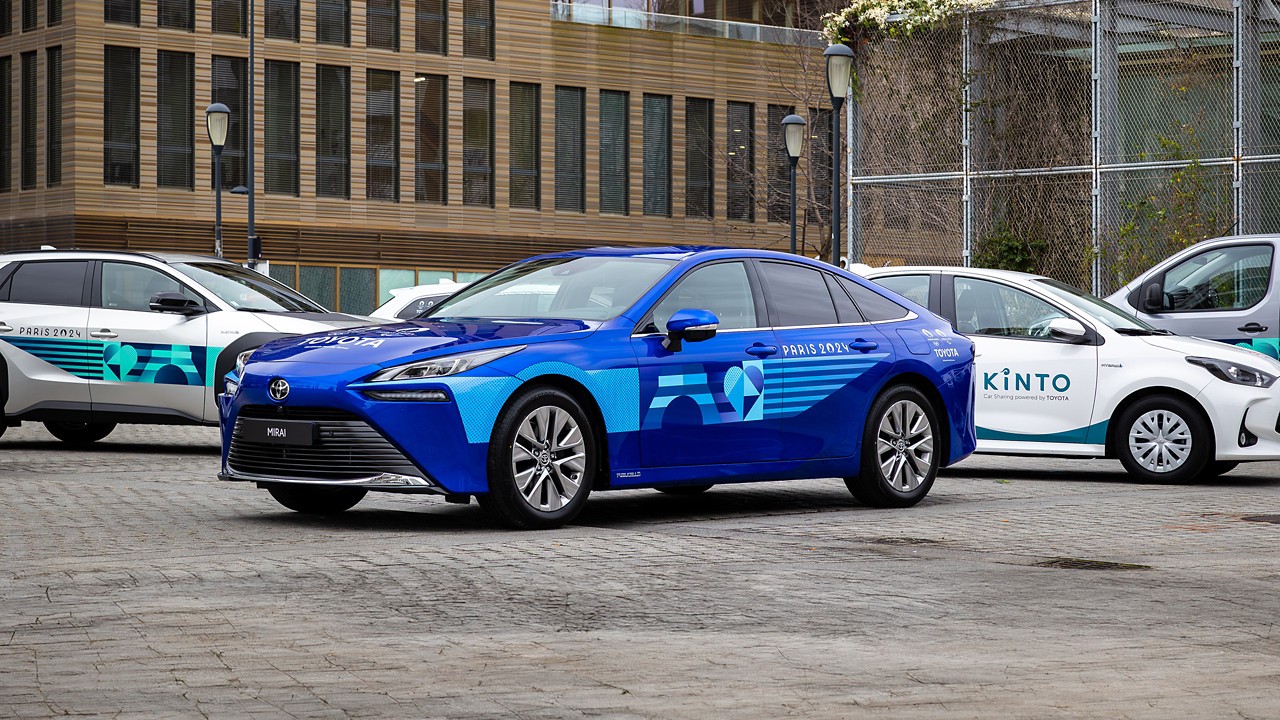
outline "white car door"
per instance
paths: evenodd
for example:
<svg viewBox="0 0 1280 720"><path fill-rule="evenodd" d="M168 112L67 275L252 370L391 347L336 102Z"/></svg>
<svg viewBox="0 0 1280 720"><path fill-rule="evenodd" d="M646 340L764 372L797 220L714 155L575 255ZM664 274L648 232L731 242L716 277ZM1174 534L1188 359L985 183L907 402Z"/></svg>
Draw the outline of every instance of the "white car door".
<svg viewBox="0 0 1280 720"><path fill-rule="evenodd" d="M103 261L88 321L90 342L100 344L103 358L103 378L89 382L94 411L105 412L174 415L201 422L205 417L206 395L212 379L214 358L210 357L207 346L207 316L204 312L190 314L154 311L149 307L152 297L161 292L178 292L204 305L204 299L177 279L158 268L125 261Z"/></svg>
<svg viewBox="0 0 1280 720"><path fill-rule="evenodd" d="M956 328L975 342L976 427L979 450L1036 453L1095 454L1079 446L1105 444L1105 422L1095 425L1094 413L1098 367L1097 345L1075 344L1049 336L1049 321L1069 316L1065 311L1028 292L993 280L956 276L953 283Z"/></svg>
<svg viewBox="0 0 1280 720"><path fill-rule="evenodd" d="M86 332L88 312L84 300L90 265L88 260L23 261L0 287L0 352L8 368L8 396L0 414L19 414L30 410L47 409L88 411L90 407L89 382L101 372L100 358L87 341Z"/></svg>

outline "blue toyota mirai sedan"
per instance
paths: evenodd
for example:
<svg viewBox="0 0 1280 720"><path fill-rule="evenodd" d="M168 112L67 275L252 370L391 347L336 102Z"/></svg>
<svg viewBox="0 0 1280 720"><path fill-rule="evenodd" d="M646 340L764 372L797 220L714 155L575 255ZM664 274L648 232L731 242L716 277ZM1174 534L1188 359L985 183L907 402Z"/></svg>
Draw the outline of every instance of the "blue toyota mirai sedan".
<svg viewBox="0 0 1280 720"><path fill-rule="evenodd" d="M302 513L331 514L353 507L369 490L439 494L459 503L474 497L501 522L519 528L551 528L573 520L593 490L651 488L675 494L695 494L721 483L841 476L857 500L876 507L909 507L926 496L940 467L958 462L974 450L973 344L928 310L869 282L814 260L774 252L719 248L598 248L539 256L505 267L410 321L277 340L241 356L220 397L223 479L255 482L286 507Z"/></svg>

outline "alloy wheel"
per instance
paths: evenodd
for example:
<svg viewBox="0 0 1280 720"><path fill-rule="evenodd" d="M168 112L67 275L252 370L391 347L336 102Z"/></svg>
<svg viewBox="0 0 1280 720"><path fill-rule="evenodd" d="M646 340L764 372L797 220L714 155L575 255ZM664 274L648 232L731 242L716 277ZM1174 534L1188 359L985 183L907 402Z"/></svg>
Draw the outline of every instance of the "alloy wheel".
<svg viewBox="0 0 1280 720"><path fill-rule="evenodd" d="M933 454L933 435L930 421L924 410L915 401L904 399L894 403L882 416L877 433L877 455L882 475L888 484L896 490L906 492L913 490L925 481L931 467Z"/></svg>
<svg viewBox="0 0 1280 720"><path fill-rule="evenodd" d="M544 405L534 409L522 420L512 444L511 457L512 474L519 494L530 507L541 512L553 512L567 505L578 494L586 467L586 443L578 424L569 412L557 406Z"/></svg>

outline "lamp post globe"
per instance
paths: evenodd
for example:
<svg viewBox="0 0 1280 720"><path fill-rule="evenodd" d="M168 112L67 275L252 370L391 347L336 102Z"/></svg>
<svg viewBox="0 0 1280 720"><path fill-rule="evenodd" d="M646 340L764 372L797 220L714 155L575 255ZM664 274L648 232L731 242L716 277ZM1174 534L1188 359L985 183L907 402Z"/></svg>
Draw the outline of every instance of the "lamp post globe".
<svg viewBox="0 0 1280 720"><path fill-rule="evenodd" d="M826 64L826 78L831 99L835 103L844 101L849 84L854 57L854 52L845 44L836 44L828 47L824 52Z"/></svg>
<svg viewBox="0 0 1280 720"><path fill-rule="evenodd" d="M790 163L790 250L791 254L796 254L796 207L797 203L796 192L796 180L797 164L803 150L803 145L806 126L806 121L798 115L792 114L783 118L781 122L785 146Z"/></svg>
<svg viewBox="0 0 1280 720"><path fill-rule="evenodd" d="M824 52L826 63L826 77L833 108L831 128L832 134L832 170L831 207L832 211L831 226L831 246L830 261L833 266L839 266L840 230L840 164L841 138L839 130L840 111L849 88L854 56L853 50L843 44L836 44L828 47ZM855 260L850 258L851 263Z"/></svg>
<svg viewBox="0 0 1280 720"><path fill-rule="evenodd" d="M230 111L226 105L221 103L215 103L208 106L206 110L206 128L211 145L217 150L221 150L225 143L229 127Z"/></svg>

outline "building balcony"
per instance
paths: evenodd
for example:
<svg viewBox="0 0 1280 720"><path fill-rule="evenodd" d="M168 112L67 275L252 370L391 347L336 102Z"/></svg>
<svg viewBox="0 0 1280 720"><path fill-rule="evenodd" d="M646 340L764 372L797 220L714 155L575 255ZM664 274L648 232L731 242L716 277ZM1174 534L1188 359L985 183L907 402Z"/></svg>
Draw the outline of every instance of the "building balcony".
<svg viewBox="0 0 1280 720"><path fill-rule="evenodd" d="M555 21L643 30L787 45L795 45L822 48L827 44L816 31L754 23L659 13L641 9L611 5L610 0L592 0L588 2L550 2L550 18ZM644 6L643 0L636 3Z"/></svg>

